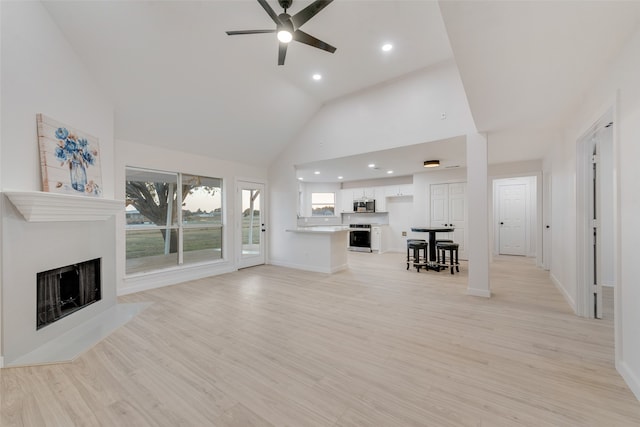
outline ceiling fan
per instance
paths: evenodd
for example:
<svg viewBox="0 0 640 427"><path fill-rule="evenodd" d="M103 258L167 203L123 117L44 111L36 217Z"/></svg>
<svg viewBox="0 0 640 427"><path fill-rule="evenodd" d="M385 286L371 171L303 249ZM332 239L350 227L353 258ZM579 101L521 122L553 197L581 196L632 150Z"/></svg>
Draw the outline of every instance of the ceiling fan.
<svg viewBox="0 0 640 427"><path fill-rule="evenodd" d="M336 52L336 48L306 33L299 29L300 27L332 2L334 0L317 0L299 12L292 16L287 13L287 9L291 6L293 0L278 0L279 4L285 11L278 16L265 0L257 0L271 18L276 24L276 29L264 30L249 30L229 31L225 32L229 35L257 34L266 33L277 33L279 42L278 65L284 65L288 43L292 40L332 53Z"/></svg>

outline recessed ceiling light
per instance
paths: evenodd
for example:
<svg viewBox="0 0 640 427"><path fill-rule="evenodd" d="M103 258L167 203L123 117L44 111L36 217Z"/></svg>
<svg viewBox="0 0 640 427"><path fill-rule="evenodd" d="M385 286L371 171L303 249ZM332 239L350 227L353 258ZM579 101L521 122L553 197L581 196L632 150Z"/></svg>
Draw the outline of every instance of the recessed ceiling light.
<svg viewBox="0 0 640 427"><path fill-rule="evenodd" d="M337 179L342 180L343 178L343 176L338 176Z"/></svg>
<svg viewBox="0 0 640 427"><path fill-rule="evenodd" d="M387 174L392 174L395 172L393 170L389 170L388 169Z"/></svg>
<svg viewBox="0 0 640 427"><path fill-rule="evenodd" d="M315 176L316 175L319 175L320 173L320 171L314 171Z"/></svg>
<svg viewBox="0 0 640 427"><path fill-rule="evenodd" d="M440 165L440 161L438 160L426 160L428 161L424 161L424 167L426 168L430 168L437 167Z"/></svg>
<svg viewBox="0 0 640 427"><path fill-rule="evenodd" d="M367 166L370 168L375 168L375 164L373 163L372 163Z"/></svg>
<svg viewBox="0 0 640 427"><path fill-rule="evenodd" d="M391 51L393 49L393 45L389 43L387 43L382 46L382 50L385 52Z"/></svg>
<svg viewBox="0 0 640 427"><path fill-rule="evenodd" d="M312 76L313 80L318 81L322 79L322 75L317 73Z"/></svg>
<svg viewBox="0 0 640 427"><path fill-rule="evenodd" d="M303 177L298 177L298 180L302 181L303 179Z"/></svg>

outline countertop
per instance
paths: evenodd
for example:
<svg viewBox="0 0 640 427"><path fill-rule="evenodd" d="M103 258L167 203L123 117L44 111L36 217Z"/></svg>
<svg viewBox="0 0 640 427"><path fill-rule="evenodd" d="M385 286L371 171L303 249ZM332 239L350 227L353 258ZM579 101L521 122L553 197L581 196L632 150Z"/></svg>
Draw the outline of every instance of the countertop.
<svg viewBox="0 0 640 427"><path fill-rule="evenodd" d="M345 231L349 231L349 227L344 225L336 225L334 226L319 226L299 227L288 229L286 229L287 232L302 233L329 234L337 233Z"/></svg>

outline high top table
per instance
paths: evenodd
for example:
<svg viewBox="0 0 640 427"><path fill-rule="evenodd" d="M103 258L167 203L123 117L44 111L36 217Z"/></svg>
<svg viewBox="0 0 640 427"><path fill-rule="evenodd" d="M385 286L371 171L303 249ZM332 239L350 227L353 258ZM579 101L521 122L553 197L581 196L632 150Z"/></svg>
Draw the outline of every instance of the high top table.
<svg viewBox="0 0 640 427"><path fill-rule="evenodd" d="M439 227L411 227L411 232L425 232L429 233L429 261L426 267L427 269L432 268L439 272L440 268L437 263L436 248L436 233L441 232L452 232L455 230L453 228Z"/></svg>

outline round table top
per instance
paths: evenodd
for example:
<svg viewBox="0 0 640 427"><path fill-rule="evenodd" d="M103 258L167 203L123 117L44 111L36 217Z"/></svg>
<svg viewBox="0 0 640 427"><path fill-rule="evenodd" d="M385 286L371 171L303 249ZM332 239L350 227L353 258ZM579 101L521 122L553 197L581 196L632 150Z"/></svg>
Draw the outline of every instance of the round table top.
<svg viewBox="0 0 640 427"><path fill-rule="evenodd" d="M411 227L411 231L416 232L451 232L455 230L453 228L445 227L429 227L424 226L420 227Z"/></svg>

